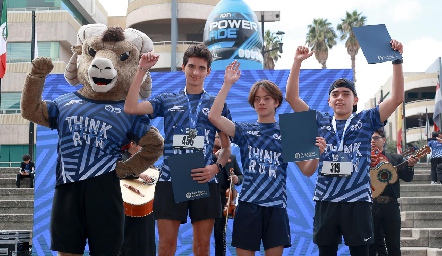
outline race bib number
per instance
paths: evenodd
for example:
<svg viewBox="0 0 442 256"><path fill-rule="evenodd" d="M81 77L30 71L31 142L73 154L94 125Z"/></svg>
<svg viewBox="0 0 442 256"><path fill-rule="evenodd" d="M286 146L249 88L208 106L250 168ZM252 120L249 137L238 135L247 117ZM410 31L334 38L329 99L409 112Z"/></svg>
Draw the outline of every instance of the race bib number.
<svg viewBox="0 0 442 256"><path fill-rule="evenodd" d="M204 136L190 136L187 134L182 135L178 134L173 136L173 147L176 148L182 148L180 149L186 148L190 148L203 149L204 145Z"/></svg>
<svg viewBox="0 0 442 256"><path fill-rule="evenodd" d="M348 176L352 174L353 168L352 162L341 162L323 161L323 164L321 172L322 175L342 176Z"/></svg>

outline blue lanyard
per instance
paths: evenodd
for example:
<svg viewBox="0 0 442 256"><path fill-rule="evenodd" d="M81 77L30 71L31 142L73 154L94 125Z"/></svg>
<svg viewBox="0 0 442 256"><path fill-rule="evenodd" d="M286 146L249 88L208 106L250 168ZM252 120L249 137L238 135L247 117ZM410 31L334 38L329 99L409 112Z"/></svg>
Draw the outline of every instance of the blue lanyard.
<svg viewBox="0 0 442 256"><path fill-rule="evenodd" d="M336 120L334 116L333 115L332 124L333 128L335 132L336 141L339 143L338 146L338 151L343 151L344 137L346 131L350 123L352 118L353 118L354 114L352 113L350 117L347 120L345 124L341 139L341 141L339 138L336 126Z"/></svg>
<svg viewBox="0 0 442 256"><path fill-rule="evenodd" d="M192 113L192 107L189 99L187 95L186 88L184 88L184 93L186 97L188 103L189 113L189 118L190 128L194 129L195 128L196 128L198 117L198 113L200 112L200 108L204 97L206 93L206 92L203 88L203 93L200 98L195 111L196 112Z"/></svg>

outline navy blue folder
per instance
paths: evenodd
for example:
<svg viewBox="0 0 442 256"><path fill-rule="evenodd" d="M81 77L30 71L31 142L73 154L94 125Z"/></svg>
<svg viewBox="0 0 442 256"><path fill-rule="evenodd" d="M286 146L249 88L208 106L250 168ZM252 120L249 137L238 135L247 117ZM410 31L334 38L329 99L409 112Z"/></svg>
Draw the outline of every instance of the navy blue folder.
<svg viewBox="0 0 442 256"><path fill-rule="evenodd" d="M391 38L384 23L378 25L370 25L357 27L353 27L352 29L367 61L369 65L370 64L383 63L381 62L391 61L402 58L402 55L397 51L392 49L390 44Z"/></svg>
<svg viewBox="0 0 442 256"><path fill-rule="evenodd" d="M312 110L307 111L281 114L279 116L279 120L282 144L282 156L284 162L296 162L319 158L319 148L315 145L318 132L318 127L316 121L316 112Z"/></svg>
<svg viewBox="0 0 442 256"><path fill-rule="evenodd" d="M191 176L191 170L193 169L206 167L202 151L193 152L193 153L181 154L174 155L168 157L168 162L170 169L174 199L176 203L200 198L209 197L210 195L208 183L199 183L193 180Z"/></svg>

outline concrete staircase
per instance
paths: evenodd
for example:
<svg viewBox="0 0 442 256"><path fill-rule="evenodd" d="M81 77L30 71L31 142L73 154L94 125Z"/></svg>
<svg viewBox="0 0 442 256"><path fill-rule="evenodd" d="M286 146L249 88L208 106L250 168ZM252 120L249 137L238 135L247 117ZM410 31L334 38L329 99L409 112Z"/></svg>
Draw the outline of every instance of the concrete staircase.
<svg viewBox="0 0 442 256"><path fill-rule="evenodd" d="M430 185L430 165L424 164L417 164L415 167L415 174L412 182L405 182L401 181L401 196L400 200L401 216L401 250L403 256L442 256L442 184Z"/></svg>
<svg viewBox="0 0 442 256"><path fill-rule="evenodd" d="M442 184L430 185L430 166L425 164L418 164L415 168L415 174L413 182L401 182L401 196L400 201L402 225L401 234L401 250L403 256L442 256ZM29 179L22 179L21 184L21 188L16 188L15 179L18 168L5 168L0 168L0 231L17 230L30 231L32 237L33 221L34 193L34 189L29 188Z"/></svg>
<svg viewBox="0 0 442 256"><path fill-rule="evenodd" d="M0 170L0 231L27 231L32 233L33 227L34 194L34 189L29 187L30 178L25 178L21 180L21 188L16 188L15 179L16 181L16 175L19 169L18 167L1 167Z"/></svg>

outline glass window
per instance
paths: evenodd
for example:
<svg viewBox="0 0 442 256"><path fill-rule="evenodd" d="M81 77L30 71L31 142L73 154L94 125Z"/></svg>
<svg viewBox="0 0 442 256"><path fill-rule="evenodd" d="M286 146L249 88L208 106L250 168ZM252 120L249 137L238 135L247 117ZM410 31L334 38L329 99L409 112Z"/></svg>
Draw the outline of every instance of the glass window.
<svg viewBox="0 0 442 256"><path fill-rule="evenodd" d="M434 99L436 94L436 92L424 92L420 93L422 94L422 99Z"/></svg>
<svg viewBox="0 0 442 256"><path fill-rule="evenodd" d="M9 112L6 110L14 110L13 112L17 112L15 110L20 110L20 108L21 92L2 92L1 95L1 104L0 109Z"/></svg>
<svg viewBox="0 0 442 256"><path fill-rule="evenodd" d="M60 7L61 5L61 0L16 0L12 1L8 1L8 8L29 8L48 7Z"/></svg>
<svg viewBox="0 0 442 256"><path fill-rule="evenodd" d="M418 92L408 92L407 95L409 99L417 99L419 95Z"/></svg>
<svg viewBox="0 0 442 256"><path fill-rule="evenodd" d="M31 42L21 42L19 43L7 43L7 63L26 62L30 62L31 58ZM59 60L59 49L60 47L59 42L37 42L38 52L38 56L42 56L49 57L53 60Z"/></svg>

